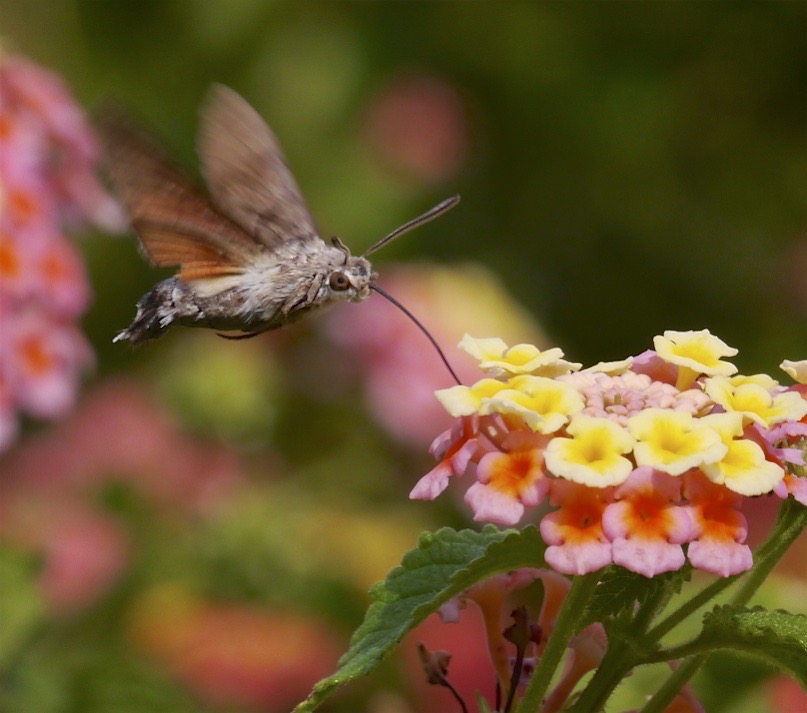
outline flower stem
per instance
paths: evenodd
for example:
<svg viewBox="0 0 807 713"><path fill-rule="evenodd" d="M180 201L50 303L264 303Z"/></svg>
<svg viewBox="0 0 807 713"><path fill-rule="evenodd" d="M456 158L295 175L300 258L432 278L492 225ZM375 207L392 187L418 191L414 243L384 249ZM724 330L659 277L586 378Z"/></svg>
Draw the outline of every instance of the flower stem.
<svg viewBox="0 0 807 713"><path fill-rule="evenodd" d="M580 620L587 610L587 605L599 582L599 572L574 577L556 624L541 658L532 676L528 687L517 709L518 713L538 713L556 669L564 654Z"/></svg>
<svg viewBox="0 0 807 713"><path fill-rule="evenodd" d="M604 709L605 702L613 690L635 665L635 655L625 642L609 642L609 646L605 656L596 670L594 676L585 688L570 710L573 713L585 713L589 711L599 711Z"/></svg>
<svg viewBox="0 0 807 713"><path fill-rule="evenodd" d="M641 710L641 713L663 713L678 693L696 672L708 657L708 654L700 654L686 660L674 671L663 685Z"/></svg>

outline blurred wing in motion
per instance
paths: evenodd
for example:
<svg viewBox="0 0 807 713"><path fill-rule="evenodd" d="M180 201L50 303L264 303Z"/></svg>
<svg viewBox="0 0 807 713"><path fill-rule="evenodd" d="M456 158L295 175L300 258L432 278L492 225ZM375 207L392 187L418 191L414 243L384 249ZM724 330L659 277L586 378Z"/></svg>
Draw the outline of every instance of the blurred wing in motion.
<svg viewBox="0 0 807 713"><path fill-rule="evenodd" d="M115 191L124 204L146 255L156 267L180 265L179 277L185 281L240 273L262 249L241 227L216 210L182 173L168 161L152 139L114 107L106 106L99 113L98 128L104 145L107 170Z"/></svg>
<svg viewBox="0 0 807 713"><path fill-rule="evenodd" d="M202 164L202 172L216 207L267 248L272 249L285 240L319 241L315 225L274 135L258 113L237 93L222 85L213 85L202 109L198 146Z"/></svg>

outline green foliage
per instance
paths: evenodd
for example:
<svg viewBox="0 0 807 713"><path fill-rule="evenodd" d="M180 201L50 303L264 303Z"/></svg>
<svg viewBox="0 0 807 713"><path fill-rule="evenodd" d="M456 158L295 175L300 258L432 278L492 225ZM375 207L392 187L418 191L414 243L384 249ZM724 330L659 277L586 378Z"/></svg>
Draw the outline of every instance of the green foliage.
<svg viewBox="0 0 807 713"><path fill-rule="evenodd" d="M535 527L530 527L520 532L487 526L481 531L442 529L435 533L423 533L416 549L405 554L401 565L391 572L385 581L376 585L371 592L373 601L362 624L353 636L349 650L342 659L338 671L317 684L308 699L295 709L296 713L305 713L313 710L338 687L370 672L392 649L404 635L450 599L477 583L495 574L523 567L538 567L543 565L543 547Z"/></svg>
<svg viewBox="0 0 807 713"><path fill-rule="evenodd" d="M650 578L629 571L621 567L611 566L605 572L589 605L586 615L581 621L578 628L582 629L595 622L601 622L614 619L627 610L632 611L636 604L641 605L663 592L666 599L679 591L684 582L689 580L691 572L688 568Z"/></svg>
<svg viewBox="0 0 807 713"><path fill-rule="evenodd" d="M704 628L692 646L711 648L723 648L747 653L762 658L795 676L802 686L807 687L807 615L793 614L782 610L770 611L760 607L749 608L723 604L704 616Z"/></svg>
<svg viewBox="0 0 807 713"><path fill-rule="evenodd" d="M19 649L41 624L45 616L45 607L34 581L34 576L38 567L37 559L7 545L1 545L0 550L0 606L0 672L6 669L12 662Z"/></svg>

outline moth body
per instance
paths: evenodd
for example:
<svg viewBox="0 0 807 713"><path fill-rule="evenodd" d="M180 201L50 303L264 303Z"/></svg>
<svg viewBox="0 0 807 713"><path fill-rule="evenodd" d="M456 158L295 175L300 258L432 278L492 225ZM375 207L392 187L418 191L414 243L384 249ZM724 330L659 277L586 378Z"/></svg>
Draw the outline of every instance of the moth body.
<svg viewBox="0 0 807 713"><path fill-rule="evenodd" d="M335 247L323 243L311 245L292 240L280 245L275 253L262 255L239 274L185 281L176 276L162 281L138 301L136 315L130 327L116 335L115 341L128 340L134 345L158 337L172 325L258 333L284 326L309 313L322 310L342 301L360 302L368 298L376 276L367 258L351 255L345 246Z"/></svg>

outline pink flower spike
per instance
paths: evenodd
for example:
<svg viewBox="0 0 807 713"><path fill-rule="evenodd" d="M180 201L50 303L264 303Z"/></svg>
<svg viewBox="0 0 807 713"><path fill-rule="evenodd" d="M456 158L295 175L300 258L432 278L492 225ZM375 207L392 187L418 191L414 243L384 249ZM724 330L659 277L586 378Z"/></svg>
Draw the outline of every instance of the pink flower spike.
<svg viewBox="0 0 807 713"><path fill-rule="evenodd" d="M693 471L685 476L683 490L689 502L688 510L693 524L693 541L689 544L688 557L694 567L725 577L749 570L753 564L750 547L743 544L747 535L747 521L738 509L742 501L741 497L724 487L713 483L701 471Z"/></svg>
<svg viewBox="0 0 807 713"><path fill-rule="evenodd" d="M37 291L39 298L51 305L52 312L60 317L73 319L85 312L90 300L90 291L83 264L76 248L63 237L55 235L46 244L41 245L35 257L36 262L35 271Z"/></svg>
<svg viewBox="0 0 807 713"><path fill-rule="evenodd" d="M559 505L560 509L543 517L540 524L540 531L544 540L549 546L545 554L545 561L557 571L566 574L583 574L595 571L611 563L612 559L612 548L602 529L602 516L613 497L613 488L592 488L569 481L556 480L552 481L550 502L554 505Z"/></svg>
<svg viewBox="0 0 807 713"><path fill-rule="evenodd" d="M84 337L72 324L53 321L35 312L30 312L17 317L3 316L4 337L8 339L7 350L4 355L8 365L8 372L16 399L20 407L32 415L54 418L62 415L72 407L77 394L80 372L92 364L92 356Z"/></svg>
<svg viewBox="0 0 807 713"><path fill-rule="evenodd" d="M681 545L691 539L692 525L686 509L673 503L680 496L680 482L673 477L649 467L641 467L636 469L625 483L616 489L615 496L619 501L608 506L603 515L603 530L612 543L614 563L650 578L657 574L680 569L686 560Z"/></svg>
<svg viewBox="0 0 807 713"><path fill-rule="evenodd" d="M465 500L474 512L474 520L494 522L505 525L515 525L522 518L526 507L532 507L540 503L548 493L550 481L546 476L543 469L543 453L538 447L527 450L517 450L510 452L490 452L483 456L477 468L478 482L471 486L465 494Z"/></svg>

